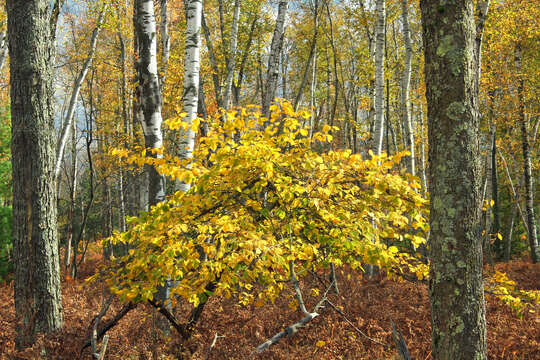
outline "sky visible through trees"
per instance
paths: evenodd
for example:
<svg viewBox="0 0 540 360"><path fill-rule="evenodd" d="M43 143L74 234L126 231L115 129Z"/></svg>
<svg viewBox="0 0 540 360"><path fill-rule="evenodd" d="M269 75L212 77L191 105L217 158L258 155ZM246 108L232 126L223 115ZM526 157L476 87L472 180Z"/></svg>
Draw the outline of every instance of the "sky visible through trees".
<svg viewBox="0 0 540 360"><path fill-rule="evenodd" d="M25 357L71 358L76 351L93 358L125 358L134 355L121 346L128 319L149 314L152 319L136 358L147 358L142 348L149 348L153 358L228 358L237 354L283 359L307 356L327 358L431 358L435 359L540 358L533 327L540 301L539 235L540 201L540 26L540 3L526 0L478 1L378 0L356 1L306 0L31 0L24 3L5 0L0 13L0 199L0 279L10 306L0 310L9 330L0 336L0 353ZM225 343L221 336L235 337L223 328L225 320L237 324L242 316L252 317L248 339ZM423 315L410 315L394 297L401 291L413 291ZM374 302L390 315L369 318L357 311ZM495 315L520 329L521 337L504 336ZM88 303L83 312L71 288L77 285ZM348 328L317 339L318 329ZM393 290L376 301L369 292L383 294L385 285ZM228 320L217 314L224 308L234 316ZM349 346L337 347L339 337L351 340ZM73 342L57 342L71 330ZM311 349L302 354L297 338ZM85 323L89 333L72 325ZM281 315L270 321L271 310Z"/></svg>

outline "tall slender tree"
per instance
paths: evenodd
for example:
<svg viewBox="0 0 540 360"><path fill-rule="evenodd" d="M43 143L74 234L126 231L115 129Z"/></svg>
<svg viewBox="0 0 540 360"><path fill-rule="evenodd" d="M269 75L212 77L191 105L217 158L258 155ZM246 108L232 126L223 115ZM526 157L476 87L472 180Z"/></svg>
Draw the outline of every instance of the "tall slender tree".
<svg viewBox="0 0 540 360"><path fill-rule="evenodd" d="M267 75L266 82L263 94L262 112L263 116L268 117L269 115L269 107L275 96L279 74L279 62L281 50L282 50L284 33L285 19L288 7L288 0L279 0L278 12L272 40L268 62Z"/></svg>
<svg viewBox="0 0 540 360"><path fill-rule="evenodd" d="M421 7L425 64L426 92L428 107L429 166L430 210L430 271L429 290L431 307L433 358L438 360L487 359L485 312L482 275L481 196L480 184L478 95L476 89L478 73L475 54L475 27L472 0L444 2L421 0Z"/></svg>
<svg viewBox="0 0 540 360"><path fill-rule="evenodd" d="M376 30L375 71L375 120L372 138L372 150L377 156L382 152L384 128L384 74L385 52L385 18L386 20L385 0L376 0L376 11L377 17Z"/></svg>
<svg viewBox="0 0 540 360"><path fill-rule="evenodd" d="M16 345L20 349L31 345L35 340L36 332L53 332L62 326L62 312L56 212L56 182L54 174L56 140L53 113L53 69L55 54L56 11L51 12L49 0L31 0L25 1L7 0L10 69L12 138L13 199L14 287L15 312L18 319Z"/></svg>
<svg viewBox="0 0 540 360"><path fill-rule="evenodd" d="M404 131L404 137L406 148L410 153L406 158L407 171L414 176L416 175L415 160L415 150L414 133L412 123L410 98L409 93L411 78L411 72L412 68L411 64L412 56L412 46L408 14L409 4L408 0L401 0L403 29L403 33L405 48L405 56L404 67L401 80L401 100L402 124Z"/></svg>

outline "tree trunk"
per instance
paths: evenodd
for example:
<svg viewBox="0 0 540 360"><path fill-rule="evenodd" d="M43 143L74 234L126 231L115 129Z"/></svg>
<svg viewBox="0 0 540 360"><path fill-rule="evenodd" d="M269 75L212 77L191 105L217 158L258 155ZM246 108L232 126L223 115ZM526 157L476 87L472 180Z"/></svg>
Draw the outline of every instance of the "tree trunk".
<svg viewBox="0 0 540 360"><path fill-rule="evenodd" d="M482 274L481 199L480 179L478 95L476 91L477 71L474 52L475 36L473 0L442 3L429 0L421 0L421 7L425 64L426 94L428 109L428 126L430 170L429 174L430 202L430 273L429 288L432 323L432 355L435 360L479 360L487 358L485 311Z"/></svg>
<svg viewBox="0 0 540 360"><path fill-rule="evenodd" d="M295 97L293 106L296 111L300 102L302 98L303 92L308 79L309 74L309 70L311 66L311 64L314 60L316 49L316 45L318 34L318 0L314 0L314 8L313 12L314 14L313 35L309 53L308 60L305 67L302 78L299 88Z"/></svg>
<svg viewBox="0 0 540 360"><path fill-rule="evenodd" d="M377 20L376 27L376 40L375 63L376 68L375 73L375 120L373 132L371 149L375 155L381 154L383 145L384 123L384 98L385 94L384 85L385 31L385 20L386 16L385 5L385 0L376 0L376 7Z"/></svg>
<svg viewBox="0 0 540 360"><path fill-rule="evenodd" d="M411 72L412 48L409 24L408 19L408 8L409 4L408 0L401 0L403 29L403 33L405 48L405 57L404 68L401 81L401 99L402 125L404 129L405 141L406 148L411 154L405 158L407 168L407 172L414 176L416 175L415 162L415 152L414 133L412 124L409 92L411 77Z"/></svg>
<svg viewBox="0 0 540 360"><path fill-rule="evenodd" d="M34 344L36 332L53 332L62 326L62 311L57 231L56 184L54 174L56 141L54 123L53 73L55 54L55 43L49 16L49 0L20 1L8 0L6 4L8 17L8 32L10 56L11 115L12 125L13 221L14 265L14 294L17 335L15 342L19 350Z"/></svg>
<svg viewBox="0 0 540 360"><path fill-rule="evenodd" d="M77 138L77 130L76 123L74 120L72 123L72 145L71 158L72 162L71 181L72 181L70 195L69 218L69 225L68 233L66 239L66 248L64 258L64 268L68 271L71 261L72 250L73 232L74 232L75 208L76 208L75 203L77 191L77 172L78 162L76 144L77 146L76 136Z"/></svg>
<svg viewBox="0 0 540 360"><path fill-rule="evenodd" d="M5 63L7 57L8 49L8 44L7 33L8 32L4 31L0 34L0 72L3 67Z"/></svg>
<svg viewBox="0 0 540 360"><path fill-rule="evenodd" d="M159 158L160 156L153 151L162 147L162 134L161 95L158 77L157 60L157 50L156 27L154 12L154 5L152 0L136 0L135 4L137 16L135 29L139 50L139 58L137 63L139 98L142 115L142 125L147 153L147 156ZM148 174L148 200L149 206L153 206L165 199L165 180L164 176L160 175L154 167L147 165L145 170Z"/></svg>
<svg viewBox="0 0 540 360"><path fill-rule="evenodd" d="M200 35L202 12L202 0L190 0L186 2L187 10L187 18L185 54L184 94L184 105L183 109L186 113L185 122L191 125L197 114L199 90L200 56ZM195 134L191 129L186 130L180 130L180 152L179 157L183 159L188 159L192 158L194 148ZM177 185L177 190L187 192L191 185L180 181Z"/></svg>
<svg viewBox="0 0 540 360"><path fill-rule="evenodd" d="M237 48L238 26L240 14L240 0L235 0L233 18L232 28L231 33L230 48L229 57L227 65L227 71L225 83L225 90L223 102L224 109L228 109L231 95L234 72L236 65Z"/></svg>
<svg viewBox="0 0 540 360"><path fill-rule="evenodd" d="M533 185L533 180L531 168L531 164L529 138L525 113L524 92L524 81L523 76L521 73L522 69L521 46L519 43L516 47L515 55L515 59L517 70L519 73L518 85L517 89L519 101L519 118L522 140L523 164L523 170L525 186L525 203L527 219L528 238L529 242L531 258L533 263L537 263L540 259L540 251L536 229L536 221L534 212Z"/></svg>
<svg viewBox="0 0 540 360"><path fill-rule="evenodd" d="M170 49L170 39L168 29L168 0L160 0L161 8L161 13L160 11L161 19L160 24L162 51L161 67L160 71L161 77L161 88L163 89L167 73L169 61Z"/></svg>
<svg viewBox="0 0 540 360"><path fill-rule="evenodd" d="M201 23L204 33L210 63L212 67L212 76L214 88L216 103L219 108L223 107L223 101L221 95L221 86L219 76L219 70L215 56L215 52L214 50L213 43L210 36L210 30L207 25L205 19L204 12L201 16Z"/></svg>
<svg viewBox="0 0 540 360"><path fill-rule="evenodd" d="M267 118L269 117L269 108L271 103L274 99L279 75L279 63L280 55L283 43L284 27L285 19L288 7L288 0L280 0L279 2L277 18L272 40L268 62L267 75L266 82L263 93L264 94L263 98L262 111L263 116Z"/></svg>

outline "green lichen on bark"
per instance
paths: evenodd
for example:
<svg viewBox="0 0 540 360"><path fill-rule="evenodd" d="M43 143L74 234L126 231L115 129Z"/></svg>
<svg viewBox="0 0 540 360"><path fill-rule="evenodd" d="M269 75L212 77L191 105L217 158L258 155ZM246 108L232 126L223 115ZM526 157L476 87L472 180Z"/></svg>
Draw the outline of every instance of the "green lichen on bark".
<svg viewBox="0 0 540 360"><path fill-rule="evenodd" d="M431 206L430 217L431 246L430 291L433 337L433 358L438 359L486 359L486 349L485 312L483 298L481 232L479 145L479 120L477 116L477 94L475 90L475 76L472 57L474 44L473 0L441 4L427 0L421 0L425 59L426 96L428 103L428 114Z"/></svg>

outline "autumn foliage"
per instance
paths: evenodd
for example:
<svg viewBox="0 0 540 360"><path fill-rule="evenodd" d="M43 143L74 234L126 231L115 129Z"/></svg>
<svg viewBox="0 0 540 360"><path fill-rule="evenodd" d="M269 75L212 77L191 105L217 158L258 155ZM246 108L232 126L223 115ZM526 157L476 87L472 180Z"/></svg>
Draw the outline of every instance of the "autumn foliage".
<svg viewBox="0 0 540 360"><path fill-rule="evenodd" d="M238 293L240 303L262 305L268 300L274 301L291 277L326 268L331 263L359 268L365 263L378 265L382 270L398 277L403 272L416 274L422 280L428 267L416 258L416 250L424 241L426 202L416 191L419 183L413 178L402 177L395 169L403 153L393 157L382 156L365 159L348 151L329 151L334 128L325 126L310 138L308 130L299 125L311 115L306 112L294 112L290 104L284 102L273 106L271 119L261 118L257 108L238 109L213 117L209 135L200 138L193 160L181 160L167 154L157 159L119 149L113 152L133 163L150 163L168 177L191 184L191 189L188 193L177 192L169 200L154 207L149 213L129 220L129 230L108 240L114 243L124 243L130 248L129 254L114 261L111 270L104 270L102 274L111 290L128 301L145 301L153 298L156 288L170 278L174 284L172 292L196 306L212 295L229 297ZM167 121L172 130L187 125L180 118ZM192 125L195 130L201 126L198 122Z"/></svg>

